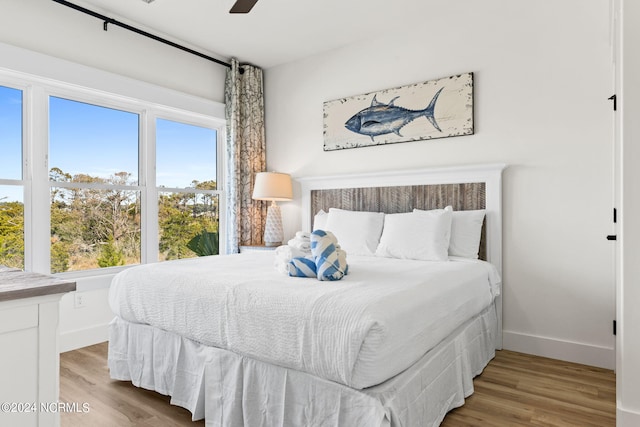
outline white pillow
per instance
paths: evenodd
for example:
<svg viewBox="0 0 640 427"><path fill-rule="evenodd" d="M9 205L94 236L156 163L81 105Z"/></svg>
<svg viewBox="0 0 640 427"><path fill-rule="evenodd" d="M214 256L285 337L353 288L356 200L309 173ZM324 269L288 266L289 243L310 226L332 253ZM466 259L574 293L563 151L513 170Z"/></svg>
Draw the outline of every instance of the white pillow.
<svg viewBox="0 0 640 427"><path fill-rule="evenodd" d="M486 211L484 210L467 210L463 211L453 211L451 230L451 234L448 252L449 256L455 256L473 259L478 259L479 248L480 244L482 227ZM413 212L422 211L415 208Z"/></svg>
<svg viewBox="0 0 640 427"><path fill-rule="evenodd" d="M374 255L379 242L382 231L384 219L384 213L352 211L334 208L330 208L327 219L325 230L330 231L335 235L341 248L351 255Z"/></svg>
<svg viewBox="0 0 640 427"><path fill-rule="evenodd" d="M321 209L314 217L313 226L313 231L318 230L325 230L328 216L328 213Z"/></svg>
<svg viewBox="0 0 640 427"><path fill-rule="evenodd" d="M449 255L474 259L478 258L482 227L485 216L485 210L470 210L468 211L454 211L453 214L451 237L449 248Z"/></svg>
<svg viewBox="0 0 640 427"><path fill-rule="evenodd" d="M386 257L432 261L447 261L452 218L452 209L449 205L447 208L427 211L414 210L414 212L385 215L384 227L380 242L376 251L376 255Z"/></svg>

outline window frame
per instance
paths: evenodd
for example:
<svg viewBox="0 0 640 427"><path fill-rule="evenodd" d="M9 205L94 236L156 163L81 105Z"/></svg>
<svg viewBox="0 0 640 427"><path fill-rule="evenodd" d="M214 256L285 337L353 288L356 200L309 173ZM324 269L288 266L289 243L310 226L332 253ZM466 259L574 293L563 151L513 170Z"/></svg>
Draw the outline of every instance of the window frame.
<svg viewBox="0 0 640 427"><path fill-rule="evenodd" d="M155 129L156 117L216 130L217 140L216 176L217 190L203 190L219 196L220 254L225 253L223 237L226 229L226 209L224 185L226 121L222 118L223 112L222 104L93 69L88 70L76 64L60 63L54 58L38 58L45 63L51 63L55 73L58 68L72 69L75 79L94 82L90 87L17 71L0 68L0 85L21 90L23 94L22 110L23 142L22 181L0 179L0 184L23 185L25 253L24 259L25 270L50 274L50 192L52 187L79 188L109 188L122 187L126 190L140 191L141 207L141 241L140 264L158 262L158 190L155 185ZM138 177L138 186L120 186L50 181L48 160L49 140L49 100L51 96L139 114ZM112 274L131 267L131 265L59 273L55 275L71 279ZM120 93L137 93L138 99ZM157 100L168 101L159 104ZM32 53L20 53L27 56ZM190 189L175 189L185 191Z"/></svg>
<svg viewBox="0 0 640 427"><path fill-rule="evenodd" d="M219 128L206 125L209 122L205 116L176 114L175 110L172 114L165 110L157 110L148 113L147 122L150 127L146 130L153 135L152 141L156 141L156 124L158 119L167 120L216 130L216 190L201 190L189 187L181 188L158 187L156 179L156 144L148 148L152 149L153 153L147 153L147 159L152 161L152 167L147 168L145 180L147 184L148 197L152 197L155 202L152 207L148 205L148 214L154 217L153 222L147 221L147 224L152 224L155 228L147 230L147 249L155 248L154 252L148 255L148 262L159 262L159 211L158 207L159 193L194 193L216 195L218 199L219 221L219 254L226 253L225 243L226 217L226 205L225 194L223 190L224 178L225 141L226 123Z"/></svg>

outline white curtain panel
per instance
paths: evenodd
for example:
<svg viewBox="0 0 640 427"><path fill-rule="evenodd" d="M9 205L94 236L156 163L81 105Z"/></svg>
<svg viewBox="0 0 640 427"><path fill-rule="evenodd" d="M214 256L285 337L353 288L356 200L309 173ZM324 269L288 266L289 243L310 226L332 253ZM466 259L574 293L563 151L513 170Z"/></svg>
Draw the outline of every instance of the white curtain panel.
<svg viewBox="0 0 640 427"><path fill-rule="evenodd" d="M226 175L227 207L227 253L237 253L240 245L255 245L262 244L267 210L267 202L252 200L253 187L256 173L266 171L266 149L264 119L263 75L262 69L249 65L240 65L234 57L231 61L231 67L227 73L225 87L225 98L227 141L227 171Z"/></svg>

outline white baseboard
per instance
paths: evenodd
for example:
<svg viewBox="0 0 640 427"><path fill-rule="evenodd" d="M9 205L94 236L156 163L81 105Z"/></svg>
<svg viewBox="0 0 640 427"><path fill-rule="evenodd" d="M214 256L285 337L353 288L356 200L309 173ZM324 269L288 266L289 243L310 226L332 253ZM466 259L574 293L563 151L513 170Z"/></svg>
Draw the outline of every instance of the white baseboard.
<svg viewBox="0 0 640 427"><path fill-rule="evenodd" d="M633 427L640 426L640 413L628 411L623 409L618 406L616 416L616 427Z"/></svg>
<svg viewBox="0 0 640 427"><path fill-rule="evenodd" d="M580 343L559 340L551 338L530 335L509 331L503 331L503 348L508 350L577 363L609 369L615 369L615 351L613 348L603 347Z"/></svg>
<svg viewBox="0 0 640 427"><path fill-rule="evenodd" d="M97 325L91 327L67 332L60 335L59 346L59 350L61 353L96 344L107 341L108 339L108 323Z"/></svg>

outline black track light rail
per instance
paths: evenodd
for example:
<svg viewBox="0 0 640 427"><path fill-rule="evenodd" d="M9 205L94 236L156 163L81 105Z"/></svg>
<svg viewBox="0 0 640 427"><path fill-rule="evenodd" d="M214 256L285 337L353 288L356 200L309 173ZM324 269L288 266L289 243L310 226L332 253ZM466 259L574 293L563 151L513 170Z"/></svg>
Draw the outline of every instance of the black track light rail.
<svg viewBox="0 0 640 427"><path fill-rule="evenodd" d="M121 22L109 17L85 8L65 0L51 0L60 4L94 17L103 21L103 28L106 32L108 28L108 24L112 24L133 32L146 37L184 51L202 58L230 68L230 64L199 52L171 41L147 32L140 29Z"/></svg>

